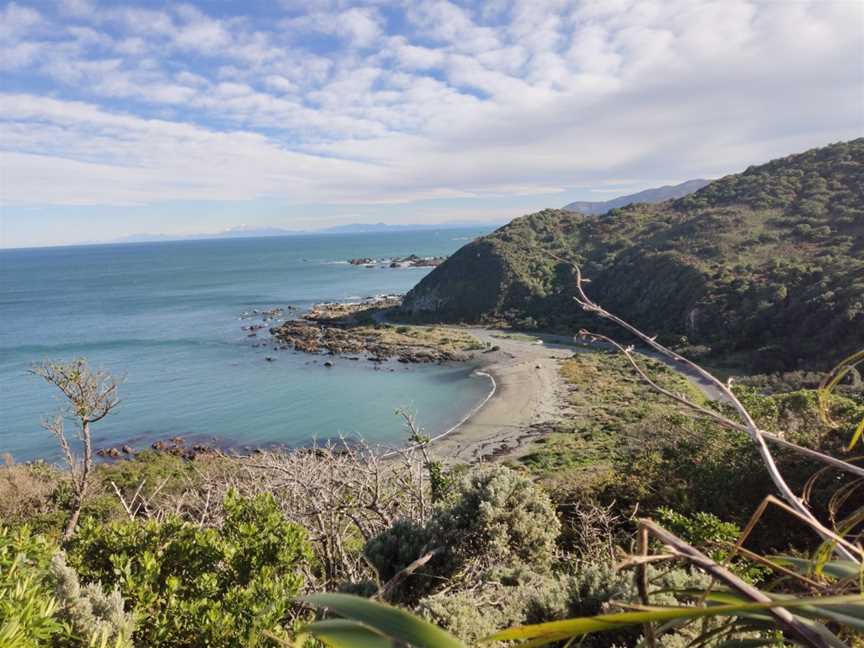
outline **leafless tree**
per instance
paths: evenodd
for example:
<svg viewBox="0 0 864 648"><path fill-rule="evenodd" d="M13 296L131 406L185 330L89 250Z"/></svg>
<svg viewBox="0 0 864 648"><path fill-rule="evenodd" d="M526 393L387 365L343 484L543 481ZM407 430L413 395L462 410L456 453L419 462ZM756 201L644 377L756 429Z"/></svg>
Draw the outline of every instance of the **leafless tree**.
<svg viewBox="0 0 864 648"><path fill-rule="evenodd" d="M370 446L361 440L335 439L316 443L311 447L280 451L260 451L248 456L233 456L226 462L214 461L202 463L185 489L163 492L160 484L151 493L143 483L131 496L124 496L115 486L115 491L129 516L157 519L175 515L201 526L218 528L224 514L222 502L228 489L234 489L245 497L267 492L272 494L284 515L308 530L319 560L320 571L308 575L309 586L316 589L326 589L344 581L356 582L375 575L357 548L401 518L423 522L430 511L429 481L423 474L426 459L418 449L411 447L395 450Z"/></svg>
<svg viewBox="0 0 864 648"><path fill-rule="evenodd" d="M88 490L93 464L92 436L91 425L103 419L119 404L118 391L120 380L106 372L93 370L82 357L69 362L47 361L32 366L31 372L59 389L68 402L61 413L43 422L43 427L51 432L57 439L70 470L73 493L72 509L64 531L64 539L68 539L74 534ZM76 435L82 447L80 456L74 452L65 434L64 423L65 419L74 420L78 427Z"/></svg>

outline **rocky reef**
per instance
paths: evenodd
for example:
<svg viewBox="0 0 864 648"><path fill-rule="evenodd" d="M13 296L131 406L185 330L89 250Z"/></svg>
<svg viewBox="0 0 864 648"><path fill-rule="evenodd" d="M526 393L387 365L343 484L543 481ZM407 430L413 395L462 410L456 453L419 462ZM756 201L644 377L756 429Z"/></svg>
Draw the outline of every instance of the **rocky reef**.
<svg viewBox="0 0 864 648"><path fill-rule="evenodd" d="M385 317L401 305L401 296L387 295L358 303L349 304L339 303L318 304L300 319L290 320L271 328L270 332L280 346L307 353L350 357L357 360L360 355L373 362L383 362L392 358L404 363L436 363L468 360L472 351L484 348L479 342L467 333L438 327L422 327L391 324L385 321Z"/></svg>
<svg viewBox="0 0 864 648"><path fill-rule="evenodd" d="M369 268L407 268L430 267L436 267L445 261L447 257L440 256L426 257L422 257L412 254L404 257L397 257L389 259L379 259L368 257L353 258L348 260L349 265L362 266Z"/></svg>

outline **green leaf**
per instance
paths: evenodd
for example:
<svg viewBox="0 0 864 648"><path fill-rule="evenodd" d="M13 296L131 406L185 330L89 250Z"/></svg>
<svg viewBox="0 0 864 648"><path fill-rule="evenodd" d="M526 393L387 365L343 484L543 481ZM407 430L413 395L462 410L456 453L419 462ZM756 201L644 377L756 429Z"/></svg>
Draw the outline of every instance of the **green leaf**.
<svg viewBox="0 0 864 648"><path fill-rule="evenodd" d="M840 604L829 607L822 607L815 605L796 608L796 616L804 617L810 619L829 619L851 628L864 629L864 599L859 603ZM706 600L728 605L741 603L747 601L740 595L730 592L715 591L708 594ZM772 593L768 595L779 601L795 601L793 596Z"/></svg>
<svg viewBox="0 0 864 648"><path fill-rule="evenodd" d="M371 630L367 627L357 622L344 619L330 619L313 623L305 627L304 632L312 635L331 648L393 648L393 641Z"/></svg>
<svg viewBox="0 0 864 648"><path fill-rule="evenodd" d="M734 616L744 613L780 607L789 608L812 606L830 606L851 603L864 603L864 595L844 596L786 600L767 603L743 603L705 607L663 608L600 615L512 628L496 633L482 641L496 641L525 639L549 642L567 639L595 632L614 630L633 625L660 622L678 619L720 616ZM542 643L531 643L530 645L542 645Z"/></svg>
<svg viewBox="0 0 864 648"><path fill-rule="evenodd" d="M847 357L828 374L818 389L819 414L823 422L832 427L839 427L831 418L830 413L830 397L835 388L846 375L850 371L858 364L864 361L864 349ZM846 450L852 450L864 433L864 421L863 419L856 429Z"/></svg>
<svg viewBox="0 0 864 648"><path fill-rule="evenodd" d="M374 630L387 637L408 643L419 648L466 648L462 642L443 630L401 609L352 595L331 593L310 595L301 600L312 606L329 609L343 617L360 623L370 629ZM311 625L308 631L312 632Z"/></svg>
<svg viewBox="0 0 864 648"><path fill-rule="evenodd" d="M828 561L820 565L817 561L786 556L772 556L771 559L781 565L789 567L803 575L818 573L820 569L823 573L838 579L854 579L858 577L861 570L862 566L851 560L838 560Z"/></svg>

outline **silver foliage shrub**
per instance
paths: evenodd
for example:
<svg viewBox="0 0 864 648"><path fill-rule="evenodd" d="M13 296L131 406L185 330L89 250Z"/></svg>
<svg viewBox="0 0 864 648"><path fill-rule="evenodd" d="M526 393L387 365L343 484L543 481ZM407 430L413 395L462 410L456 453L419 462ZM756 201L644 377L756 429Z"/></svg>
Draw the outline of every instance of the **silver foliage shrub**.
<svg viewBox="0 0 864 648"><path fill-rule="evenodd" d="M528 478L503 466L474 469L455 484L447 499L438 505L425 526L408 520L399 520L370 540L363 552L384 583L426 552L436 550L435 557L398 587L392 600L406 604L414 604L419 597L430 593L450 579L467 581L496 565L526 566L536 571L547 570L555 557L557 538L560 532L560 525L553 505L547 494Z"/></svg>
<svg viewBox="0 0 864 648"><path fill-rule="evenodd" d="M503 466L495 466L475 470L467 474L457 485L452 496L451 504L438 510L430 522L432 534L440 545L447 547L453 559L458 562L475 561L485 567L501 564L533 566L539 568L546 568L555 557L556 543L561 527L553 505L547 494L527 477Z"/></svg>
<svg viewBox="0 0 864 648"><path fill-rule="evenodd" d="M443 627L467 642L475 642L492 633L507 627L618 611L617 603L638 602L638 594L632 572L616 572L609 563L578 562L569 565L569 573L535 572L525 568L494 568L483 574L480 587L429 596L420 600L416 609L421 616ZM703 575L676 568L667 572L649 569L649 589L653 602L664 605L680 604L673 594L664 592L668 588L690 589L706 586L708 579ZM602 633L584 638L582 645L600 647L631 645L639 639L639 628L628 628L619 632ZM672 647L690 641L686 634L681 637L674 635L662 638L662 645Z"/></svg>
<svg viewBox="0 0 864 648"><path fill-rule="evenodd" d="M135 627L133 615L125 612L123 599L118 589L106 594L97 582L81 586L78 576L74 569L66 564L65 554L61 552L53 556L51 562L51 571L55 581L55 594L61 606L60 614L71 626L75 634L89 641L107 639L110 646L131 646L131 637Z"/></svg>

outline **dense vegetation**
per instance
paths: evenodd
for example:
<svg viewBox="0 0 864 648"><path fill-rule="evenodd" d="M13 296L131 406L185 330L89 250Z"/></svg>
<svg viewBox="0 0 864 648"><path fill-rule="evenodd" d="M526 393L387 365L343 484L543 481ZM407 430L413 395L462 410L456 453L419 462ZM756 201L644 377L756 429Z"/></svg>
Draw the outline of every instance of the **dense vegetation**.
<svg viewBox="0 0 864 648"><path fill-rule="evenodd" d="M864 138L780 159L715 181L692 195L657 205L636 204L612 211L602 217L589 217L561 210L545 210L518 220L462 248L423 280L406 298L405 309L417 317L456 321L501 321L523 327L571 331L586 326L597 328L596 320L581 312L572 301L574 285L571 261L579 264L590 281L590 297L631 322L690 352L761 373L799 369L826 369L843 356L864 345Z"/></svg>
<svg viewBox="0 0 864 648"><path fill-rule="evenodd" d="M638 356L658 387L679 399L661 397L636 374L625 356L589 345L561 362L564 408L525 452L504 465L451 465L437 458L412 416L403 412L411 445L385 455L358 442L327 443L306 449L227 457L215 451L187 457L149 450L113 463L93 463L90 430L118 403L117 381L79 361L42 363L33 370L63 392L77 436L65 435L62 414L45 424L60 444L71 471L41 462L0 466L0 647L5 648L261 647L390 646L393 633L411 628L434 639L406 643L423 648L461 647L504 630L504 640L552 636L557 647L573 636L520 627L595 615L613 615L580 641L586 648L826 645L864 647L862 470L857 456L864 433L864 394L859 373L864 351L846 359L828 390L815 368L862 341L864 279L860 256L864 226L864 139L781 160L713 183L698 193L660 206L636 205L593 220L552 210L525 218L465 248L422 283L407 302L410 308L463 319L503 319L532 329L599 325L575 309L571 259L590 272L592 296L690 351L769 369L799 370L751 377L721 390L726 400L714 401L663 363ZM779 487L765 466L775 463L791 493L783 507L759 508ZM756 450L765 433L774 437L770 463ZM748 426L731 421L736 402L754 419ZM806 600L795 616L775 609Z"/></svg>
<svg viewBox="0 0 864 648"><path fill-rule="evenodd" d="M402 464L382 463L351 447L245 457L202 456L190 461L167 453L144 452L132 459L96 466L79 528L71 540L61 540L70 505L69 475L44 463L10 464L0 470L0 635L0 646L39 646L277 646L315 615L298 601L304 592L337 591L373 595L411 610L469 642L506 627L613 611L641 597L631 573L613 569L631 543L633 511L658 518L665 526L722 561L761 499L773 489L750 442L741 434L692 417L677 405L659 399L633 374L621 357L602 352L575 353L560 369L571 387L559 426L509 467L442 466L426 450ZM858 392L831 400L836 429L820 422L814 390L764 396L744 385L737 392L765 428L780 431L802 445L843 454L843 447L864 415L864 401ZM810 530L773 511L758 524L747 544L750 550L807 552L819 546ZM673 565L648 571L649 594L654 604L673 605L692 602L687 593L706 587L708 579L697 571ZM851 482L833 475L811 483L810 502L840 520L856 507L855 498L829 507L830 496ZM790 452L776 453L789 482L801 488L819 466ZM639 626L588 638L588 646L635 645L643 641ZM705 402L701 394L659 363L647 363L660 384ZM770 569L738 557L731 567L753 583L770 583ZM684 645L701 631L687 624L665 635L663 645ZM400 572L425 555L427 560L409 576L400 580ZM734 636L753 639L765 636L751 632Z"/></svg>
<svg viewBox="0 0 864 648"><path fill-rule="evenodd" d="M569 387L562 418L551 433L539 438L519 461L545 485L564 509L585 501L630 511L638 505L649 511L669 508L687 515L709 514L743 528L763 497L774 489L747 435L692 416L686 409L658 395L635 374L621 355L596 352L578 354L563 363L561 371ZM859 391L834 398L834 408L841 426L829 429L819 418L817 393L814 389L763 395L750 386L736 385L733 389L763 429L783 433L786 438L806 447L818 448L839 456L846 454L844 446L864 416L864 395ZM815 539L790 527L780 535L771 522L781 518L769 516L769 523L756 528L750 545L764 551L782 550L791 543L803 549ZM774 453L782 471L796 490L802 490L817 468L791 451L779 449ZM647 363L658 383L674 392L687 394L693 401L706 403L705 397L688 382L658 362ZM810 497L816 508L824 510L840 481L826 477L813 483Z"/></svg>

